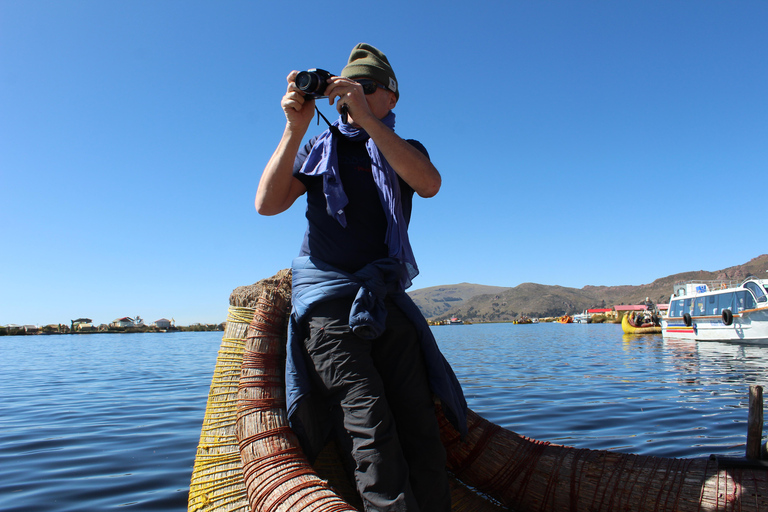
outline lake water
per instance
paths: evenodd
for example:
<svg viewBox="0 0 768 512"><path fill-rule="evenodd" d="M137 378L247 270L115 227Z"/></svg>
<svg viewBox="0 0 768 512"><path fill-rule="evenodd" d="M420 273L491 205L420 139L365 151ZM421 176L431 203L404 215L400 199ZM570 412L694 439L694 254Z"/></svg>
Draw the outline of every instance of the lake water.
<svg viewBox="0 0 768 512"><path fill-rule="evenodd" d="M194 333L0 337L0 511L94 511L126 507L138 511L186 511L188 487L208 393L222 332ZM534 325L490 324L433 327L440 345L463 384L470 407L492 421L527 436L560 444L677 457L744 454L749 385L768 383L765 366L768 347L708 343L700 344L664 341L660 336L625 336L618 325L542 324Z"/></svg>

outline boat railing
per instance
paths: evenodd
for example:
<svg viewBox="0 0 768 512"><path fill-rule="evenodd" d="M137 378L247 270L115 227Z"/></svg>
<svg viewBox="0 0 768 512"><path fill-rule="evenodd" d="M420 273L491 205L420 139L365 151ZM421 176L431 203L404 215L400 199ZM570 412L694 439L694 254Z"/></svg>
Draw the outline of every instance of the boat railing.
<svg viewBox="0 0 768 512"><path fill-rule="evenodd" d="M721 279L717 280L697 280L681 281L674 284L674 295L678 297L682 296L691 295L731 288L736 288L741 285L741 281L725 279Z"/></svg>

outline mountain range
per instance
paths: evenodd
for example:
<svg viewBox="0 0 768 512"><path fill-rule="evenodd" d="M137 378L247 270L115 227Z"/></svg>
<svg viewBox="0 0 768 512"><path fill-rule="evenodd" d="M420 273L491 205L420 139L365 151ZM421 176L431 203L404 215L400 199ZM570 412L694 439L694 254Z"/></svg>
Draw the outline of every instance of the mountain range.
<svg viewBox="0 0 768 512"><path fill-rule="evenodd" d="M511 321L522 315L533 317L552 317L578 313L590 308L610 307L617 305L642 303L647 298L658 304L666 304L669 300L674 284L681 281L706 280L742 280L751 275L768 279L768 253L753 259L746 263L717 271L691 271L660 278L649 284L610 286L586 286L581 289L531 283L523 283L515 287L503 287L464 283L431 287L408 292L411 297L428 320L435 321L456 317L475 322L494 322Z"/></svg>

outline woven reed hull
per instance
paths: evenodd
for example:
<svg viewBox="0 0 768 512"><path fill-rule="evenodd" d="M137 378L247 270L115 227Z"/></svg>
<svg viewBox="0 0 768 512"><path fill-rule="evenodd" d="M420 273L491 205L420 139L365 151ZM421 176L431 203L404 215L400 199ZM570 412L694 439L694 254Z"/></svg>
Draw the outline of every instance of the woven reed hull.
<svg viewBox="0 0 768 512"><path fill-rule="evenodd" d="M659 334L663 332L661 326L641 327L635 327L630 324L627 318L627 314L622 317L622 329L625 334Z"/></svg>
<svg viewBox="0 0 768 512"><path fill-rule="evenodd" d="M534 440L502 428L469 411L467 438L463 440L439 412L442 438L448 454L448 468L452 475L453 510L483 512L510 509L520 512L537 511L597 512L638 511L694 512L733 511L768 511L768 475L764 469L728 469L712 459L673 459L567 447ZM237 395L235 402L236 418L233 426L240 454L240 483L217 487L226 499L216 500L211 492L204 500L197 491L201 486L196 480L198 460L190 489L189 510L255 510L261 512L339 512L357 509L359 505L349 484L341 474L339 458L329 448L312 468L301 452L297 441L287 425L282 373L290 292L290 274L284 271L274 277L251 286L238 288L229 299L233 309L252 308L252 319L244 336ZM225 477L232 475L231 460L227 459ZM205 442L205 454L213 449L208 435ZM231 398L231 384L226 393Z"/></svg>
<svg viewBox="0 0 768 512"><path fill-rule="evenodd" d="M768 473L765 469L725 468L715 458L679 459L636 455L600 450L590 450L556 445L530 439L495 425L470 411L468 421L470 433L463 443L453 429L443 420L442 436L449 455L448 468L461 480L517 511L670 511L768 511Z"/></svg>
<svg viewBox="0 0 768 512"><path fill-rule="evenodd" d="M190 485L188 511L212 510L223 511L248 511L249 506L245 493L245 487L242 476L242 464L239 454L239 445L235 434L236 404L246 332L253 317L253 309L230 307L226 326L213 375Z"/></svg>

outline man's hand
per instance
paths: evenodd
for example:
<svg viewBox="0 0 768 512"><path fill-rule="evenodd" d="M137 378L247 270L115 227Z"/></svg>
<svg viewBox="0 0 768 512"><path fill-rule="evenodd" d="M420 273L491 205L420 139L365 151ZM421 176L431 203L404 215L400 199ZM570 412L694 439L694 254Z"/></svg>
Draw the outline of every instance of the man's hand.
<svg viewBox="0 0 768 512"><path fill-rule="evenodd" d="M340 113L343 105L347 106L349 117L353 120L349 122L362 127L367 121L380 119L372 112L361 85L352 79L341 77L332 77L329 81L325 93L328 97L331 105L338 99L336 103L336 109Z"/></svg>
<svg viewBox="0 0 768 512"><path fill-rule="evenodd" d="M287 76L288 85L286 93L283 97L281 103L283 109L288 123L288 128L298 131L305 133L314 116L314 109L315 103L313 98L306 98L303 92L299 90L295 83L295 79L299 72L294 70Z"/></svg>
<svg viewBox="0 0 768 512"><path fill-rule="evenodd" d="M422 197L432 197L440 190L441 178L439 173L426 156L401 138L380 121L396 106L397 98L393 92L380 88L374 93L366 96L361 85L350 79L334 76L329 82L326 92L332 102L338 97L337 110L347 104L350 123L365 130L397 174Z"/></svg>

